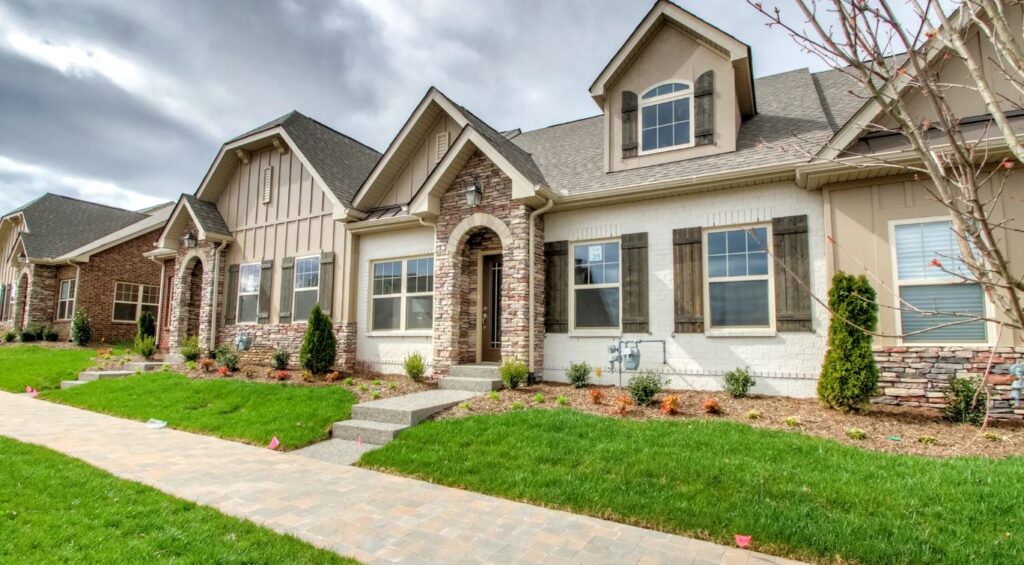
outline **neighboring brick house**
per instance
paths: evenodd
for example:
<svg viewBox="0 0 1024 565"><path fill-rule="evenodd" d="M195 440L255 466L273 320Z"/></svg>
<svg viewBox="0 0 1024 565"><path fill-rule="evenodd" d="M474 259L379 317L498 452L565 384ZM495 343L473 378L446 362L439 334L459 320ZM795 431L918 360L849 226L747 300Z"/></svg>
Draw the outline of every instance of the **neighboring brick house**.
<svg viewBox="0 0 1024 565"><path fill-rule="evenodd" d="M93 342L118 342L132 339L135 334L135 321L142 310L158 308L161 266L143 256L152 246L170 211L170 204L136 212L87 202L53 194L48 194L4 216L0 225L0 242L3 246L4 260L0 269L0 328L6 331L34 324L55 327L61 340L69 339L71 322L76 309L82 309L90 316Z"/></svg>

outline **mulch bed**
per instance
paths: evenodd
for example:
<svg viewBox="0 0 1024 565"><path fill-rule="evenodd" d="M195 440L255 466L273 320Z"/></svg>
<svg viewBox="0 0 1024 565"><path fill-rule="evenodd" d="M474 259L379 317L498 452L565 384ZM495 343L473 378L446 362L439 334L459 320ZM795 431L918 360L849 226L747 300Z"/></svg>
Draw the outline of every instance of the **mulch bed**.
<svg viewBox="0 0 1024 565"><path fill-rule="evenodd" d="M243 366L236 372L221 377L215 369L207 373L201 369L189 370L182 366L174 369L190 378L201 380L231 379L262 383L282 383L313 387L335 386L344 388L354 394L361 403L435 389L436 385L429 382L416 382L403 375L365 374L360 375L350 374L341 374L337 380L331 380L325 375L318 375L308 379L303 377L303 371L293 370L283 371L288 377L283 379L278 378L279 371L267 367Z"/></svg>
<svg viewBox="0 0 1024 565"><path fill-rule="evenodd" d="M937 411L871 404L865 414L846 414L825 408L815 399L799 399L783 397L763 396L735 399L722 392L694 391L670 391L657 397L659 401L667 394L676 394L680 400L679 414L663 415L656 404L651 407L630 406L626 417L639 420L654 419L712 419L736 421L758 428L769 428L823 437L861 448L892 453L945 457L974 455L997 458L1024 455L1024 425L1018 422L994 422L985 431L969 425L955 425L943 420ZM566 399L565 406L583 412L616 417L615 400L623 392L614 387L589 387L582 390L560 383L545 383L512 390L501 390L496 401L485 395L471 400L465 405L455 406L435 416L439 419L457 418L475 414L496 414L512 410L516 402L523 408L549 409L563 407L556 402L560 396ZM717 399L723 411L722 415L707 415L702 410L703 400L713 397ZM847 429L856 428L866 433L867 438L858 440L847 437ZM589 391L599 388L603 393L601 404L592 404ZM786 419L796 417L800 423L795 426L786 425ZM934 438L935 442L929 445L918 440L926 436ZM747 415L752 409L760 413L758 419L750 419ZM543 394L544 402L539 403L534 399L537 394Z"/></svg>

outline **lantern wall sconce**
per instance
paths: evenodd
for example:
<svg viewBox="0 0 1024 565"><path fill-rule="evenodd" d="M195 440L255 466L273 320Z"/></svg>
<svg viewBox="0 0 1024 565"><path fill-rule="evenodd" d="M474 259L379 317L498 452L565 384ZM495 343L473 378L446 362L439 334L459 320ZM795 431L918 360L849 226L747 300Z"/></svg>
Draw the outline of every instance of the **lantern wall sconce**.
<svg viewBox="0 0 1024 565"><path fill-rule="evenodd" d="M475 207L481 204L482 198L482 188L478 180L474 178L471 185L466 188L465 191L467 204L471 207Z"/></svg>
<svg viewBox="0 0 1024 565"><path fill-rule="evenodd" d="M197 243L197 238L194 232L190 231L186 233L183 239L183 243L187 249L192 249L196 247Z"/></svg>

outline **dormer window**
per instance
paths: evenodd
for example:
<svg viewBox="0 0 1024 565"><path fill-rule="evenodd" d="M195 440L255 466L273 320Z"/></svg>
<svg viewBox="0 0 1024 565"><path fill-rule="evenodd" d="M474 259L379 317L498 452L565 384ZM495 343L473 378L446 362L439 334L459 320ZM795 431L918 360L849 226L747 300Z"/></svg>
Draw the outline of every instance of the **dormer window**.
<svg viewBox="0 0 1024 565"><path fill-rule="evenodd" d="M693 89L689 83L679 82L673 82L655 86L643 94L640 102L641 124L641 154L692 146L694 137L692 113L693 99Z"/></svg>

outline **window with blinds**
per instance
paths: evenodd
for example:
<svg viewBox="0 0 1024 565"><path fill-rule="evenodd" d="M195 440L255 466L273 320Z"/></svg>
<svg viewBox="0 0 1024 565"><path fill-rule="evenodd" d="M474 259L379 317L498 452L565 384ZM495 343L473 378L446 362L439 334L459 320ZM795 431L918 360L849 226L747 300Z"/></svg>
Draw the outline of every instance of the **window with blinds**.
<svg viewBox="0 0 1024 565"><path fill-rule="evenodd" d="M962 259L956 235L949 219L898 224L894 226L897 280L900 302L900 324L904 343L974 343L987 341L986 322L977 318L986 314L984 294L980 285L963 280L971 275Z"/></svg>

